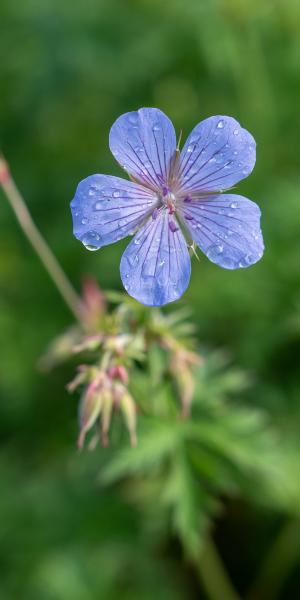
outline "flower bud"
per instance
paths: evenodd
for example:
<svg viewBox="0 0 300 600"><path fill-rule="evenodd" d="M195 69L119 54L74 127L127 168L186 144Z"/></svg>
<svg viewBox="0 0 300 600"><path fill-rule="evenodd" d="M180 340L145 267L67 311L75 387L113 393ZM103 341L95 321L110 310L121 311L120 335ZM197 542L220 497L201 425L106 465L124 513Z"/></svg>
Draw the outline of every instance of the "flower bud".
<svg viewBox="0 0 300 600"><path fill-rule="evenodd" d="M170 370L177 384L182 408L182 417L187 418L190 413L190 408L194 392L194 378L192 372L192 367L196 365L200 365L202 361L201 357L194 353L185 349L180 346L176 345L173 349L170 362Z"/></svg>
<svg viewBox="0 0 300 600"><path fill-rule="evenodd" d="M111 419L113 406L113 398L110 388L103 391L102 400L102 408L101 431L101 438L102 446L106 448L109 444L109 440L108 435Z"/></svg>
<svg viewBox="0 0 300 600"><path fill-rule="evenodd" d="M78 439L78 446L80 449L83 447L86 434L93 426L99 416L103 406L103 394L102 387L99 380L93 380L85 391L81 399L79 407L79 415L80 433Z"/></svg>
<svg viewBox="0 0 300 600"><path fill-rule="evenodd" d="M113 365L108 371L108 376L112 379L118 379L127 386L129 380L128 373L124 365Z"/></svg>
<svg viewBox="0 0 300 600"><path fill-rule="evenodd" d="M123 385L119 384L115 387L115 401L122 411L129 434L131 446L137 446L136 427L136 408L135 403L132 397Z"/></svg>

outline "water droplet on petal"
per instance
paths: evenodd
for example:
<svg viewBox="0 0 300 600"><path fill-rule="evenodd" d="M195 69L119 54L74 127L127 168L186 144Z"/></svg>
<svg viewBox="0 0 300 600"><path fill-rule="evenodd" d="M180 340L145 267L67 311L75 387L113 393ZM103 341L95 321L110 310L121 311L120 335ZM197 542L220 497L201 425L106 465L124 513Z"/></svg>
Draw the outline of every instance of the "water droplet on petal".
<svg viewBox="0 0 300 600"><path fill-rule="evenodd" d="M128 118L129 122L133 124L136 124L138 119L138 115L135 113L133 113L128 116Z"/></svg>
<svg viewBox="0 0 300 600"><path fill-rule="evenodd" d="M89 189L88 194L90 196L94 196L97 192L98 191L96 187L95 186L91 186Z"/></svg>
<svg viewBox="0 0 300 600"><path fill-rule="evenodd" d="M234 209L238 207L238 204L236 202L232 202L230 205L231 208Z"/></svg>
<svg viewBox="0 0 300 600"><path fill-rule="evenodd" d="M153 129L153 131L160 131L161 129L160 125L158 124L154 124Z"/></svg>
<svg viewBox="0 0 300 600"><path fill-rule="evenodd" d="M139 260L139 258L137 254L131 253L128 257L128 262L129 262L131 266L136 266L138 264Z"/></svg>
<svg viewBox="0 0 300 600"><path fill-rule="evenodd" d="M90 231L86 233L85 233L81 240L85 247L90 251L94 251L98 249L100 245L96 243L99 242L101 238L99 234L95 231Z"/></svg>
<svg viewBox="0 0 300 600"><path fill-rule="evenodd" d="M113 197L117 198L115 197L120 197L121 193L121 192L117 190L113 192Z"/></svg>
<svg viewBox="0 0 300 600"><path fill-rule="evenodd" d="M220 120L217 125L217 129L218 127L219 129L224 127L224 121L222 120Z"/></svg>
<svg viewBox="0 0 300 600"><path fill-rule="evenodd" d="M235 136L238 135L239 131L240 130L236 129L233 131L233 133Z"/></svg>
<svg viewBox="0 0 300 600"><path fill-rule="evenodd" d="M240 260L239 265L241 268L250 266L253 262L253 258L254 258L252 254L247 254Z"/></svg>
<svg viewBox="0 0 300 600"><path fill-rule="evenodd" d="M208 258L213 261L217 261L219 260L219 256L223 253L223 245L219 244L212 244L208 249L206 253Z"/></svg>
<svg viewBox="0 0 300 600"><path fill-rule="evenodd" d="M82 224L83 225L87 224L87 219L86 218L82 218L81 222Z"/></svg>

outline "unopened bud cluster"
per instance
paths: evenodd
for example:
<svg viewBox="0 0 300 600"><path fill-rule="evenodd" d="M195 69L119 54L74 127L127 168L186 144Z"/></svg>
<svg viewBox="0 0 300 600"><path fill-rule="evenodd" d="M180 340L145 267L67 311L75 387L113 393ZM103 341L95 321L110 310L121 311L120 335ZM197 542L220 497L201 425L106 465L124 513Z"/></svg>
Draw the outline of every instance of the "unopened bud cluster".
<svg viewBox="0 0 300 600"><path fill-rule="evenodd" d="M124 420L132 447L137 444L136 425L136 413L144 410L137 397L133 397L132 388L136 378L142 369L147 373L147 362L152 349L158 350L163 354L166 366L164 377L171 379L174 384L174 395L179 398L181 409L181 416L188 417L194 391L194 368L201 363L201 358L193 351L192 326L186 320L186 316L179 311L166 315L159 310L149 310L124 295L112 293L104 294L92 279L84 283L83 298L83 317L81 325L74 326L53 342L45 356L41 360L42 368L49 368L75 355L84 358L77 368L76 377L66 386L69 392L80 391L78 448L83 448L88 433L88 448L93 449L99 441L104 447L108 445L112 421L120 414Z"/></svg>

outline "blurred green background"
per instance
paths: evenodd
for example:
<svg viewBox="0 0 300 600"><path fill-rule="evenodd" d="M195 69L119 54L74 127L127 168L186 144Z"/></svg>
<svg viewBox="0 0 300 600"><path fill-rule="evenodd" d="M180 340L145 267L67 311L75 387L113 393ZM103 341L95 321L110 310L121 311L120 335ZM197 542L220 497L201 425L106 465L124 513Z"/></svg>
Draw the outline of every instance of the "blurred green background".
<svg viewBox="0 0 300 600"><path fill-rule="evenodd" d="M251 177L239 185L239 191L261 205L266 251L262 261L247 271L231 272L217 268L202 255L199 263L194 259L191 285L182 302L192 307L201 346L208 348L226 347L235 364L251 372L254 383L242 400L263 409L280 431L285 443L292 447L294 469L291 477L299 480L300 446L299 358L300 352L300 209L299 186L300 3L296 0L84 0L0 0L0 144L38 225L78 290L83 273L94 274L102 288L121 289L118 265L126 240L91 255L72 236L69 202L79 180L94 172L122 175L108 148L109 127L121 113L144 106L156 106L165 111L185 137L197 122L213 114L233 115L257 140L257 165ZM202 598L195 576L173 540L162 544L142 524L142 515L121 497L117 488L98 489L97 476L105 450L79 456L73 448L77 433L76 401L63 390L74 369L64 367L44 376L35 366L47 343L72 321L69 312L18 227L4 196L0 193L0 325L1 347L0 374L0 420L1 442L0 469L0 599L49 600L137 599L144 598ZM253 509L244 502L229 502L215 529L225 562L241 593L253 577L257 556L261 556L287 515L282 511ZM281 599L298 598L300 593L300 548L280 595Z"/></svg>

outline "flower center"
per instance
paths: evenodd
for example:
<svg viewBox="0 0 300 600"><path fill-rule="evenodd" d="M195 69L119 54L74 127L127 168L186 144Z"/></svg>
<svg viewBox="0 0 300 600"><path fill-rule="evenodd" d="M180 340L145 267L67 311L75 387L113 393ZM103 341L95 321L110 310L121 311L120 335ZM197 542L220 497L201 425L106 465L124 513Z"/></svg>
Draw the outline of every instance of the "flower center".
<svg viewBox="0 0 300 600"><path fill-rule="evenodd" d="M169 214L173 214L175 212L176 206L176 198L172 191L166 186L164 186L161 193L160 198L161 202L163 206L167 207Z"/></svg>

